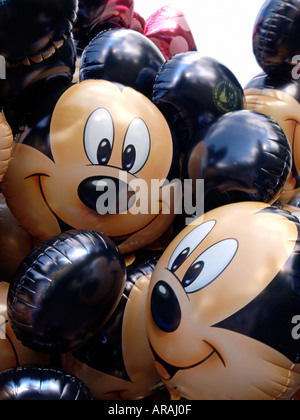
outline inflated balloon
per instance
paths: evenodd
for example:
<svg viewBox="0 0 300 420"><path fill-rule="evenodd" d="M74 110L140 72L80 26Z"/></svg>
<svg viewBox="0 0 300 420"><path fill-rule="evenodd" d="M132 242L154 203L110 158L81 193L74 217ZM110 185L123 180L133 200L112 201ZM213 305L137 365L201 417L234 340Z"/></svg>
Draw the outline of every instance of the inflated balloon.
<svg viewBox="0 0 300 420"><path fill-rule="evenodd" d="M270 73L275 70L290 71L298 62L300 50L299 46L300 42L300 31L299 26L300 12L298 0L267 0L258 14L253 33L253 50L258 63L265 72Z"/></svg>
<svg viewBox="0 0 300 420"><path fill-rule="evenodd" d="M16 337L9 322L7 311L7 298L10 284L4 282L0 282L0 372L4 370L14 368L23 365L30 365L34 364L38 365L50 365L50 355L34 351L23 345Z"/></svg>
<svg viewBox="0 0 300 420"><path fill-rule="evenodd" d="M6 203L6 202L2 193L0 193L0 233L1 231L0 240L0 281L4 282L11 283L14 275L19 265L38 243L32 236L27 233L23 227L21 227L16 218L12 214Z"/></svg>
<svg viewBox="0 0 300 420"><path fill-rule="evenodd" d="M78 44L83 40L84 42L91 36L90 33L95 25L99 20L109 0L78 0L79 4L78 6L77 19L74 25L73 29L73 33L75 38Z"/></svg>
<svg viewBox="0 0 300 420"><path fill-rule="evenodd" d="M13 134L11 128L8 124L4 115L1 111L0 113L0 182L1 182L5 174L8 167L9 162L11 158L12 149L13 145Z"/></svg>
<svg viewBox="0 0 300 420"><path fill-rule="evenodd" d="M272 119L264 115L248 110L243 110L224 115L198 134L193 141L184 158L183 178L193 180L193 195L196 200L200 197L201 191L197 189L196 179L204 179L204 202L205 212L226 204L245 201L255 201L273 204L281 194L290 176L292 165L292 153L287 137L279 125Z"/></svg>
<svg viewBox="0 0 300 420"><path fill-rule="evenodd" d="M50 95L34 116L14 147L14 155L3 182L2 191L13 214L29 234L43 242L65 230L80 229L102 232L116 243L122 253L131 252L151 244L163 235L173 223L174 217L173 194L162 194L168 187L161 183L157 183L152 195L152 179L163 180L177 178L179 162L178 149L173 139L167 122L155 105L143 95L132 89L105 81L88 80L71 86L60 97L57 93L52 100Z"/></svg>
<svg viewBox="0 0 300 420"><path fill-rule="evenodd" d="M119 83L132 88L142 93L146 96L151 99L156 76L159 69L165 61L163 56L157 47L143 35L135 31L127 29L117 29L102 32L91 41L82 56L80 70L80 80L95 79L100 79Z"/></svg>
<svg viewBox="0 0 300 420"><path fill-rule="evenodd" d="M78 4L78 0L62 0L58 1L54 0L7 0L0 3L0 54L6 58L8 64L21 65L27 66L33 63L39 63L53 55L69 36L70 38L74 20L75 22Z"/></svg>
<svg viewBox="0 0 300 420"><path fill-rule="evenodd" d="M163 54L166 60L167 60L177 54L196 50L196 44L188 22L182 11L169 5L158 10L146 21L147 25L146 29L143 33L153 42L154 42Z"/></svg>
<svg viewBox="0 0 300 420"><path fill-rule="evenodd" d="M79 56L81 56L83 50L89 43L95 37L104 30L120 28L130 29L131 25L133 24L134 4L134 0L83 0L83 7L79 1L78 21L75 25L74 32L74 36L77 41L77 51Z"/></svg>
<svg viewBox="0 0 300 420"><path fill-rule="evenodd" d="M7 68L6 79L1 81L0 88L0 104L3 106L6 117L14 133L18 134L20 126L24 123L24 117L36 112L42 102L49 96L53 95L53 92L58 92L65 86L72 82L75 71L76 53L74 42L72 38L68 38L63 44L53 55L39 63L32 63L26 66L19 66Z"/></svg>
<svg viewBox="0 0 300 420"><path fill-rule="evenodd" d="M50 353L60 353L69 351L81 345L96 332L100 329L109 318L118 304L124 290L125 278L125 263L117 248L108 238L98 233L86 231L71 231L62 234L38 246L28 255L20 266L9 289L8 298L8 313L10 322L17 337L23 344L35 350Z"/></svg>
<svg viewBox="0 0 300 420"><path fill-rule="evenodd" d="M199 52L190 52L177 55L165 63L161 68L158 74L154 90L153 102L157 105L171 125L181 144L182 149L185 150L191 140L198 130L204 127L221 115L230 112L243 109L244 103L244 94L241 86L236 78L229 69L224 66L214 59L206 57L202 57Z"/></svg>
<svg viewBox="0 0 300 420"><path fill-rule="evenodd" d="M36 401L57 400L62 401L90 401L95 399L85 384L80 381L76 378L64 372L52 368L29 366L31 367L20 367L16 369L10 369L0 373L0 400L5 401L23 401L27 400Z"/></svg>
<svg viewBox="0 0 300 420"><path fill-rule="evenodd" d="M24 1L20 0L7 0L0 3L0 55L6 59L6 76L0 85L0 106L4 108L7 119L15 134L24 122L24 115L32 113L39 105L39 101L53 91L60 90L61 86L71 82L75 71L76 52L72 34L73 24L76 18L77 6L77 0L47 0L43 1L35 0Z"/></svg>
<svg viewBox="0 0 300 420"><path fill-rule="evenodd" d="M288 75L277 73L270 75L263 73L251 79L245 89L245 107L250 110L266 115L274 119L281 127L284 131L289 141L292 151L293 161L292 172L288 184L280 198L284 202L289 203L300 191L300 98L300 85L299 81L292 78Z"/></svg>
<svg viewBox="0 0 300 420"><path fill-rule="evenodd" d="M148 296L146 324L148 336L158 371L173 399L182 397L189 400L290 400L300 388L300 378L298 321L300 308L299 290L300 220L290 213L262 203L246 203L229 204L207 213L183 231L167 249L157 264L152 277Z"/></svg>
<svg viewBox="0 0 300 420"><path fill-rule="evenodd" d="M111 318L101 330L85 345L72 354L63 355L63 368L86 383L96 398L100 400L118 399L127 400L135 400L145 398L154 394L160 379L154 364L146 333L145 322L145 308L149 283L160 254L153 252L142 251L141 255L136 255L134 260L127 268L127 280L124 294L119 305Z"/></svg>

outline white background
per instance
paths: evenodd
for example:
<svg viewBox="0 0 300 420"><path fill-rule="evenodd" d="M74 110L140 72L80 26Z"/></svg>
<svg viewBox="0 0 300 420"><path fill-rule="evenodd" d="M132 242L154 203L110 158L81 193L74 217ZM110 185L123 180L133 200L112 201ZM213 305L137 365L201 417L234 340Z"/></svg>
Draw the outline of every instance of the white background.
<svg viewBox="0 0 300 420"><path fill-rule="evenodd" d="M193 33L198 49L202 56L209 56L215 58L230 69L238 79L243 87L255 76L262 72L255 59L252 46L252 35L255 22L258 14L265 1L263 0L211 0L207 1L201 0L135 0L135 11L145 19L149 17L157 10L164 6L171 4L179 9L185 14Z"/></svg>

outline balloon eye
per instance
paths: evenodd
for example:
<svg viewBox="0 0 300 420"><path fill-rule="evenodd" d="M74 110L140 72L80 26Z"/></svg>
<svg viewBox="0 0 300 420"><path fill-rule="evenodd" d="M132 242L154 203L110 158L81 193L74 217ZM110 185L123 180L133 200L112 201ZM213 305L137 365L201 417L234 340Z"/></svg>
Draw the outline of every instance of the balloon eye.
<svg viewBox="0 0 300 420"><path fill-rule="evenodd" d="M114 126L113 121L111 116L107 110L103 108L99 108L90 116L85 129L85 135L84 139L85 149L88 158L93 165L106 165L109 161L112 153L114 141Z"/></svg>
<svg viewBox="0 0 300 420"><path fill-rule="evenodd" d="M172 273L173 272L176 272L178 268L182 265L189 255L190 253L190 248L186 248L180 253L174 262L171 268Z"/></svg>
<svg viewBox="0 0 300 420"><path fill-rule="evenodd" d="M191 266L184 277L182 284L184 288L186 288L192 284L200 275L204 268L204 264L205 265L203 261L200 261L195 264Z"/></svg>
<svg viewBox="0 0 300 420"><path fill-rule="evenodd" d="M217 243L202 253L189 269L183 279L183 286L187 294L197 292L208 286L220 276L231 263L237 253L238 247L238 242L234 239L228 239Z"/></svg>
<svg viewBox="0 0 300 420"><path fill-rule="evenodd" d="M130 125L127 132L123 148L123 152L122 161L123 169L132 174L135 174L141 170L146 163L148 159L150 152L151 144L149 131L147 126L143 120L136 118Z"/></svg>
<svg viewBox="0 0 300 420"><path fill-rule="evenodd" d="M124 151L123 156L123 169L129 172L133 167L135 163L136 159L136 150L134 146L133 145L129 145Z"/></svg>
<svg viewBox="0 0 300 420"><path fill-rule="evenodd" d="M97 152L97 160L100 165L106 165L108 162L110 158L112 153L112 149L110 141L107 139L103 139L100 143Z"/></svg>

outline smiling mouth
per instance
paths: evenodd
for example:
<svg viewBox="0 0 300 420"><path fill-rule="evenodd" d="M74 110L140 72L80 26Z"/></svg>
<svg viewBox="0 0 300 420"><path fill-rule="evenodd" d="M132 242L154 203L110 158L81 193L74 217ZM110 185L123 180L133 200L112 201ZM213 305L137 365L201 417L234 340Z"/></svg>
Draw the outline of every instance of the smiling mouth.
<svg viewBox="0 0 300 420"><path fill-rule="evenodd" d="M58 224L61 231L62 232L69 231L74 229L76 228L71 226L65 222L54 212L49 204L45 195L43 189L41 178L43 177L50 178L50 176L42 173L38 173L29 176L25 178L25 180L36 177L38 178L38 181L40 192L45 204L56 219ZM152 224L161 214L160 212L155 218L144 227L134 232L130 232L129 234L122 236L113 238L114 241L117 246L119 245L131 235L135 234L141 231L146 227Z"/></svg>
<svg viewBox="0 0 300 420"><path fill-rule="evenodd" d="M42 185L41 178L44 177L50 178L49 175L43 174L33 174L35 175L31 175L25 178L25 180L36 177L38 178L38 182L41 195L46 205L50 211L56 219L58 224L61 231L62 232L69 231L74 229L75 228L69 225L61 219L55 213L51 208L48 202L44 193Z"/></svg>
<svg viewBox="0 0 300 420"><path fill-rule="evenodd" d="M172 365L165 361L158 355L150 344L151 349L155 360L155 364L158 371L162 379L167 382L171 381L178 372L184 370L189 370L196 367L200 366L206 362L215 355L217 355L221 361L224 367L226 367L225 361L217 349L208 342L204 340L202 341L210 347L211 347L212 351L203 359L199 362L189 366L185 367L177 367Z"/></svg>

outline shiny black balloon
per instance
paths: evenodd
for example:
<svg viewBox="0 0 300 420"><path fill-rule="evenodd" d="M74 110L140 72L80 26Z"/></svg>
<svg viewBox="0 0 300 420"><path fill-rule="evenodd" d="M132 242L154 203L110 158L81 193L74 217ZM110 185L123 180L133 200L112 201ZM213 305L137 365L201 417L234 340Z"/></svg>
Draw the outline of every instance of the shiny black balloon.
<svg viewBox="0 0 300 420"><path fill-rule="evenodd" d="M16 62L23 60L27 57L33 57L41 54L42 50L45 54L54 44L54 42L62 41L66 36L70 36L72 30L72 26L76 18L78 4L77 0L6 0L0 2L0 54L11 61Z"/></svg>
<svg viewBox="0 0 300 420"><path fill-rule="evenodd" d="M130 295L133 289L138 287L136 284L141 277L147 276L151 276L162 253L153 251L143 251L136 255L135 261L127 267L127 276L125 288L121 301L110 319L100 331L96 334L83 346L73 353L74 357L78 360L94 369L107 374L127 381L131 380L127 371L126 364L123 355L123 337L124 333L123 326L125 309L128 301L131 299ZM133 360L130 365L132 370L133 364ZM136 337L137 341L140 338Z"/></svg>
<svg viewBox="0 0 300 420"><path fill-rule="evenodd" d="M49 353L61 353L69 351L81 345L97 331L101 328L111 315L118 304L123 292L125 281L125 264L123 258L111 240L98 233L86 231L69 231L43 243L32 251L20 266L9 289L8 296L8 316L13 329L18 339L26 346L39 351Z"/></svg>
<svg viewBox="0 0 300 420"><path fill-rule="evenodd" d="M19 367L14 369L10 369L0 373L0 400L5 401L44 400L90 401L95 399L94 398L86 385L71 375L61 371L52 368L29 366L31 367Z"/></svg>
<svg viewBox="0 0 300 420"><path fill-rule="evenodd" d="M190 52L188 53L178 54L165 63L161 68L158 74L154 88L153 95L153 101L163 113L168 121L171 125L183 149L185 149L197 131L210 123L219 116L229 112L243 109L244 103L244 93L240 84L232 72L226 67L214 59L207 57L203 57L197 52Z"/></svg>
<svg viewBox="0 0 300 420"><path fill-rule="evenodd" d="M72 81L75 70L76 56L75 44L73 39L69 38L52 56L42 62L25 66L8 67L6 74L6 79L1 81L0 86L0 105L4 107L5 114L8 121L14 132L16 132L22 123L25 115L35 113L39 110L41 102L45 102L45 97L47 99Z"/></svg>
<svg viewBox="0 0 300 420"><path fill-rule="evenodd" d="M82 54L82 51L88 44L93 38L96 34L100 32L97 24L109 0L79 0L79 9L77 15L77 19L74 25L73 32L78 48L78 52L79 50Z"/></svg>
<svg viewBox="0 0 300 420"><path fill-rule="evenodd" d="M150 41L147 37L135 31L128 29L115 29L102 32L92 41L83 52L80 70L80 81L91 79L101 79L122 84L130 87L140 92L151 99L153 87L157 73L159 69L165 61L164 57L154 43Z"/></svg>
<svg viewBox="0 0 300 420"><path fill-rule="evenodd" d="M184 179L193 179L193 195L195 201L198 194L198 199L201 192L197 190L195 180L204 179L204 207L206 211L231 203L247 201L253 201L269 203L274 203L284 188L290 174L292 166L292 158L291 149L287 138L283 131L275 121L263 115L250 111L244 110L233 112L221 117L214 123L199 133L193 141L185 157L183 173Z"/></svg>
<svg viewBox="0 0 300 420"><path fill-rule="evenodd" d="M282 69L289 70L293 63L294 56L300 54L300 15L299 0L267 0L260 11L256 20L253 35L253 50L258 63L265 72L269 73L275 70Z"/></svg>
<svg viewBox="0 0 300 420"><path fill-rule="evenodd" d="M74 26L74 33L76 34L78 30L84 28L88 28L97 22L101 16L109 0L79 0L79 9L77 14L77 18L76 22Z"/></svg>

